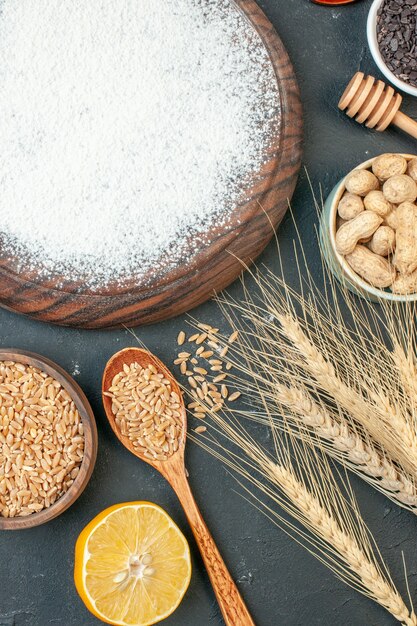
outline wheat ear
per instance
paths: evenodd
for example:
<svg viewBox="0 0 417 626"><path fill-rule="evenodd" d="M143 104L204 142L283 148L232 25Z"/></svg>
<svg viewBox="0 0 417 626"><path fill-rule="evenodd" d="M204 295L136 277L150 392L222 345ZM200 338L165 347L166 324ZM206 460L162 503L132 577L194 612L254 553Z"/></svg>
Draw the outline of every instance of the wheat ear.
<svg viewBox="0 0 417 626"><path fill-rule="evenodd" d="M368 391L370 398L366 398L353 388L340 379L333 366L323 355L310 339L296 318L289 314L282 314L276 311L276 315L285 336L291 344L290 352L292 356L299 355L298 364L314 377L321 390L325 392L339 403L382 448L386 450L392 459L404 467L411 476L417 475L417 439L416 432L406 420L396 406L382 393Z"/></svg>
<svg viewBox="0 0 417 626"><path fill-rule="evenodd" d="M397 407L387 408L387 397L384 412L374 406L375 390L368 381L375 371L369 365L375 355L365 351L359 342L359 354L355 342L343 328L343 321L338 324L339 332L344 332L344 343L338 341L336 324L327 316L318 317L318 307L315 302L284 289L285 299L272 287L261 290L260 302L254 303L249 292L245 289L245 297L242 302L236 303L228 297L218 301L232 327L240 330L240 346L234 343L235 367L255 380L260 387L259 394L249 394L252 399L269 394L269 402L279 399L279 390L289 392L278 385L285 381L288 387L312 386L314 391L324 391L331 401L324 415L325 405L321 403L321 415L316 411L316 419L324 419L328 429L326 434L316 423L317 445L322 445L326 439L325 450L400 505L415 512L417 490L414 477L417 458L413 453L417 438L412 421L404 419L404 411L397 411ZM375 384L383 389L387 387L380 375L389 372L390 385L396 396L395 377L399 374L389 370L391 354L378 339L378 349L387 365L375 373ZM292 304L296 299L304 315L314 308L315 324L309 326L303 317L304 325L313 336L314 344L293 312ZM298 424L309 418L307 410L315 405L303 402L298 413ZM329 335L335 345L327 348L326 358L322 355ZM277 334L278 328L276 321L281 322L281 331L284 335L284 343ZM340 371L346 371L347 381L341 380ZM338 373L333 365L337 356ZM353 446L349 451L343 450L346 445ZM384 395L379 390L377 398ZM409 447L403 444L411 440ZM236 385L245 383L235 380ZM358 324L356 335L360 336ZM279 409L276 417L280 421Z"/></svg>
<svg viewBox="0 0 417 626"><path fill-rule="evenodd" d="M400 374L403 386L407 397L411 405L411 411L415 411L417 407L417 370L414 353L412 348L405 350L403 345L396 343L392 352L392 359Z"/></svg>
<svg viewBox="0 0 417 626"><path fill-rule="evenodd" d="M305 427L320 440L320 446L331 456L353 471L397 504L417 514L417 493L414 481L388 458L373 443L371 439L364 439L362 435L352 428L351 424L341 412L334 411L330 412L324 404L315 400L308 391L299 387L282 385L278 383L271 394L276 394L276 403L283 409L273 413L274 422L282 425L285 429L292 425L296 427L294 434L302 438Z"/></svg>
<svg viewBox="0 0 417 626"><path fill-rule="evenodd" d="M217 413L209 411L215 425L213 430L225 438L229 444L227 449L215 439L205 437L197 440L199 444L240 474L304 527L304 530L280 515L274 508L255 496L260 506L272 521L285 529L287 533L302 544L341 579L385 608L400 622L408 626L417 626L417 619L413 611L408 609L394 585L384 565L379 562L374 550L374 543L361 518L353 496L348 487L347 498L343 496L326 461L304 442L300 445L293 441L291 447L297 458L292 461L283 437L278 437L276 430L272 425L271 430L275 446L276 459L272 459L239 424L230 417L226 419ZM237 452L230 450L230 444L237 447Z"/></svg>
<svg viewBox="0 0 417 626"><path fill-rule="evenodd" d="M333 404L326 406L323 401L311 394L300 378L300 374L288 361L284 364L280 359L280 350L274 343L275 332L271 336L270 328L265 326L265 320L259 321L250 304L244 303L239 304L236 319L232 316L230 306L219 304L233 329L239 331L240 341L229 347L229 359L234 361L234 370L233 383L247 399L251 409L239 413L244 417L265 423L269 418L262 416L262 407L267 401L274 424L286 429L291 427L295 436L303 437L306 426L310 433L316 436L314 440L325 452L343 464L397 504L417 514L417 490L415 482L399 465L395 464L379 446L347 417L344 411ZM249 376L251 382L249 395L246 381ZM245 327L245 321L250 323L250 327ZM254 412L254 405L259 409Z"/></svg>

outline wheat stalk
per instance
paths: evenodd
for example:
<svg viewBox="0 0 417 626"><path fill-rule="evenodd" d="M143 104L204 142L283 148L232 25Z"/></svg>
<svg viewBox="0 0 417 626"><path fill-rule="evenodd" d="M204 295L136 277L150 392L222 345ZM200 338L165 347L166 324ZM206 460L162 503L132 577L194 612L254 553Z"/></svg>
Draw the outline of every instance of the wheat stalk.
<svg viewBox="0 0 417 626"><path fill-rule="evenodd" d="M392 347L391 351L385 344L378 323L384 320L382 315L377 315L370 306L355 302L350 294L343 294L351 314L353 327L348 328L333 292L321 294L307 275L307 281L300 277L300 292L291 289L284 280L266 270L263 274L259 271L251 273L260 294L256 302L244 284L245 297L242 302L235 302L229 298L219 301L230 320L232 310L238 317L237 324L255 343L249 341L245 347L245 358L265 362L278 381L281 373L291 368L292 377L326 399L334 401L363 438L372 440L390 462L398 464L400 470L413 484L417 469L417 442L415 358L410 360L409 347L415 345L412 309L406 307L404 311L405 323L399 325L397 311L386 307L384 328ZM305 295L305 281L309 291ZM408 389L403 383L408 380Z"/></svg>
<svg viewBox="0 0 417 626"><path fill-rule="evenodd" d="M200 443L294 517L307 530L301 530L279 514L273 506L261 503L267 515L310 549L339 576L386 608L401 622L415 625L417 617L405 607L385 569L381 570L374 553L372 543L349 489L347 501L342 498L322 451L334 457L400 505L415 512L417 493L415 479L417 468L417 357L415 352L416 338L412 309L406 306L401 325L396 306L387 304L378 309L352 297L346 290L341 294L348 309L348 320L342 311L336 286L329 273L325 273L324 290L317 289L304 258L304 269L296 256L299 267L299 286L297 290L267 269L246 272L254 284L249 290L243 278L243 300L237 302L229 297L218 300L235 331L239 329L242 345L229 348L228 358L240 372L232 381L243 391L248 390L249 411L235 412L236 417L245 417L269 425L274 443L276 458L271 459L232 415L227 419L206 409L213 419L216 432L239 449L235 453L209 438ZM289 449L295 451L296 463L290 459ZM290 447L283 445L285 437L290 438Z"/></svg>
<svg viewBox="0 0 417 626"><path fill-rule="evenodd" d="M417 369L415 359L415 357L411 348L407 352L401 344L397 343L392 352L392 359L400 374L403 386L406 393L406 396L412 405L411 410L414 412L417 400Z"/></svg>
<svg viewBox="0 0 417 626"><path fill-rule="evenodd" d="M275 428L271 426L275 447L276 458L272 459L237 422L210 411L217 433L225 437L228 443L237 446L238 453L224 447L215 439L207 437L198 440L199 444L240 474L292 517L304 530L279 514L272 506L257 498L260 505L272 521L285 529L287 533L302 544L341 579L385 608L400 622L408 626L417 625L417 619L413 611L408 609L396 588L385 567L376 556L374 543L361 518L353 496L348 488L344 497L341 492L325 459L306 446L306 437L300 447L293 441L291 447L296 453L296 462L292 462L290 455L282 437L278 438Z"/></svg>
<svg viewBox="0 0 417 626"><path fill-rule="evenodd" d="M393 460L399 463L413 476L417 474L417 439L416 432L404 417L403 412L386 395L382 389L378 391L368 388L365 396L346 383L338 376L332 363L326 359L301 326L298 320L289 314L282 314L276 311L276 316L280 323L284 335L291 343L291 347L286 352L294 357L298 354L298 365L311 375L315 380L320 389L336 400L363 428L367 433L387 451Z"/></svg>
<svg viewBox="0 0 417 626"><path fill-rule="evenodd" d="M396 503L414 513L417 513L417 488L414 480L398 465L393 462L382 449L337 406L326 406L320 398L314 397L300 379L299 373L287 360L284 367L280 357L282 347L273 345L275 333L271 335L253 314L246 305L239 305L239 316L237 320L230 316L230 308L223 307L224 312L234 330L239 330L240 341L229 348L229 359L233 360L235 373L233 383L249 400L250 410L241 412L242 416L259 422L268 423L269 418L262 415L262 406L267 402L270 415L276 425L286 429L291 428L296 436L302 437L307 426L310 433L316 436L315 441L331 456L342 463ZM250 327L245 329L244 320L250 320ZM249 376L249 394L246 380ZM259 408L255 413L254 404Z"/></svg>
<svg viewBox="0 0 417 626"><path fill-rule="evenodd" d="M417 514L417 488L415 480L415 454L416 436L412 421L404 417L404 402L391 405L390 400L380 390L390 388L395 396L408 397L399 382L406 374L395 369L394 356L376 334L364 337L369 328L368 317L364 317L361 311L355 317L356 324L353 338L347 331L340 314L333 321L328 298L323 300L327 308L325 312L318 306L317 299L300 295L273 277L281 286L279 293L270 280L268 289L262 284L260 300L254 302L251 293L246 288L244 301L235 302L229 297L218 301L233 330L240 331L240 342L229 347L228 359L234 361L235 370L250 378L250 391L246 395L247 388L244 378L235 375L233 383L250 399L251 409L241 415L260 421L265 421L260 413L253 410L253 404L262 405L267 401L275 423L286 428L291 428L297 436L302 437L307 426L317 445L403 508ZM398 346L398 354L403 354L400 349L406 340L398 333L405 325L398 325L398 316L392 317L388 321L393 345ZM294 302L299 305L303 324L309 333L314 332L314 343L295 316ZM326 405L319 396L323 389L331 402ZM281 321L281 332L290 343L283 342L276 323ZM257 282L265 281L259 273L253 276ZM372 364L374 359L383 364L378 369ZM343 370L346 375L346 383L339 375ZM375 407L375 398L385 400ZM407 345L413 345L409 337ZM416 384L409 372L408 377ZM316 321L308 323L309 318Z"/></svg>
<svg viewBox="0 0 417 626"><path fill-rule="evenodd" d="M307 390L300 387L283 385L278 382L270 392L277 405L277 411L273 413L274 424L282 425L286 430L289 424L296 427L294 433L302 438L305 426L314 435L320 439L323 449L331 456L353 471L400 506L417 514L417 492L414 482L403 471L384 455L380 448L376 447L370 439L364 439L363 435L357 432L341 412L330 412L324 404L315 400Z"/></svg>

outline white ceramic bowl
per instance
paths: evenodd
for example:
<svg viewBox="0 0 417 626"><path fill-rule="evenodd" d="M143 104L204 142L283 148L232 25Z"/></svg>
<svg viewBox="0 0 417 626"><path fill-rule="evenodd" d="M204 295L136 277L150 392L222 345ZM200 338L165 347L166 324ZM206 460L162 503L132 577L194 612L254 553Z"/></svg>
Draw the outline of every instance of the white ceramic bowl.
<svg viewBox="0 0 417 626"><path fill-rule="evenodd" d="M377 12L381 5L386 0L373 0L372 4L369 11L367 23L367 34L368 44L373 58L379 69L387 79L390 82L400 90L417 97L417 88L410 85L395 76L394 73L389 70L380 52L377 40Z"/></svg>
<svg viewBox="0 0 417 626"><path fill-rule="evenodd" d="M413 301L417 301L417 293L407 295L395 294L391 292L389 288L385 289L380 289L372 286L354 272L345 260L344 257L337 252L335 239L336 231L337 209L340 200L346 190L344 177L333 189L330 193L325 202L320 222L320 234L321 246L324 258L328 266L334 277L353 293L372 301L377 302L382 300L398 302ZM370 168L376 156L357 166L355 169L366 169ZM417 155L402 154L408 161Z"/></svg>

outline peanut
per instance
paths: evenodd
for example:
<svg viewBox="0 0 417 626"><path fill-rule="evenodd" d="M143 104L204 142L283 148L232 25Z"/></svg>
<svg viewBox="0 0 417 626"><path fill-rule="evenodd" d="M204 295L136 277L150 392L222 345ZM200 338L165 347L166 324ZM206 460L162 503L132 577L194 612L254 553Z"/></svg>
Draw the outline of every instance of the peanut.
<svg viewBox="0 0 417 626"><path fill-rule="evenodd" d="M335 238L337 251L341 254L344 255L351 253L359 241L371 237L382 222L382 217L371 211L364 211L355 218L342 225L337 232Z"/></svg>
<svg viewBox="0 0 417 626"><path fill-rule="evenodd" d="M360 213L364 210L364 205L362 200L360 196L346 192L338 204L338 213L341 218L345 220L350 220L356 217Z"/></svg>
<svg viewBox="0 0 417 626"><path fill-rule="evenodd" d="M373 160L372 166L367 169L355 169L345 177L345 192L337 207L335 245L337 252L345 257L346 261L359 276L372 285L378 288L392 287L393 293L404 294L417 293L417 157L409 160L399 154L383 154Z"/></svg>
<svg viewBox="0 0 417 626"><path fill-rule="evenodd" d="M342 219L338 214L336 217L336 230L338 230L345 222L346 224L346 220Z"/></svg>
<svg viewBox="0 0 417 626"><path fill-rule="evenodd" d="M399 294L405 295L415 293L417 292L417 269L414 272L408 275L398 275L395 281L392 283L391 288L392 292Z"/></svg>
<svg viewBox="0 0 417 626"><path fill-rule="evenodd" d="M388 226L395 230L397 229L398 225L397 211L398 207L394 205L391 211L388 215L386 215L384 219L383 224Z"/></svg>
<svg viewBox="0 0 417 626"><path fill-rule="evenodd" d="M389 226L381 225L375 232L372 238L369 243L369 249L376 254L386 257L394 251L395 245L395 231L391 228Z"/></svg>
<svg viewBox="0 0 417 626"><path fill-rule="evenodd" d="M382 217L385 217L392 209L392 204L387 200L382 192L378 190L371 190L365 197L363 201L365 209L372 211L376 213Z"/></svg>
<svg viewBox="0 0 417 626"><path fill-rule="evenodd" d="M409 202L405 202L399 205L396 212L398 223L396 234L396 251L394 257L394 264L402 274L411 274L417 267L417 206Z"/></svg>
<svg viewBox="0 0 417 626"><path fill-rule="evenodd" d="M391 154L390 153L381 155L375 159L372 165L372 171L380 180L384 181L395 175L400 175L405 173L407 169L407 162L405 158L398 154Z"/></svg>
<svg viewBox="0 0 417 626"><path fill-rule="evenodd" d="M369 191L380 188L378 180L374 174L368 170L360 169L355 169L345 178L345 184L346 190L350 193L361 196L366 196Z"/></svg>
<svg viewBox="0 0 417 626"><path fill-rule="evenodd" d="M411 178L417 182L417 158L413 158L408 162L407 173Z"/></svg>
<svg viewBox="0 0 417 626"><path fill-rule="evenodd" d="M374 253L366 247L358 244L355 249L349 254L345 258L350 267L360 276L373 286L379 288L384 288L389 286L394 282L396 275L395 269L389 263L385 258Z"/></svg>
<svg viewBox="0 0 417 626"><path fill-rule="evenodd" d="M415 181L409 176L404 174L393 176L386 181L383 186L383 193L387 200L392 203L399 204L405 202L414 202L417 197L417 186Z"/></svg>

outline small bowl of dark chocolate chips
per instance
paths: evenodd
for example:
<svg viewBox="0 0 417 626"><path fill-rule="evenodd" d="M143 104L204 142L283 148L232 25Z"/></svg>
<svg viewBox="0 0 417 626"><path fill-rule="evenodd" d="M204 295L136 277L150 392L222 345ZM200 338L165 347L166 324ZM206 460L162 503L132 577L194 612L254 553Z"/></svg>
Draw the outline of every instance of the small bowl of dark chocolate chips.
<svg viewBox="0 0 417 626"><path fill-rule="evenodd" d="M369 11L367 26L367 34L369 46L373 57L380 70L391 83L401 90L417 97L417 0L374 0Z"/></svg>

